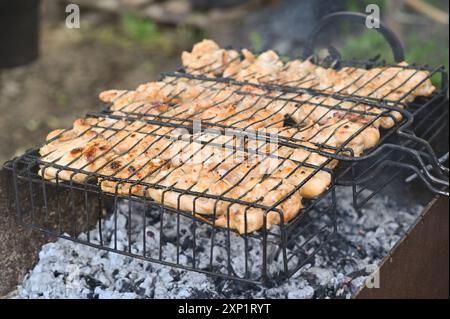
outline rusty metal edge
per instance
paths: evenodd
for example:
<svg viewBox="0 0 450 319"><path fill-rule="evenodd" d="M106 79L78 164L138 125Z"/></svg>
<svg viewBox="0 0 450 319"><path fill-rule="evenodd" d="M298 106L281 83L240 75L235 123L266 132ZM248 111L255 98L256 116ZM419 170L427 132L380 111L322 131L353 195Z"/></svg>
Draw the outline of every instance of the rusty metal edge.
<svg viewBox="0 0 450 319"><path fill-rule="evenodd" d="M447 209L448 207L448 198L446 199L440 195L436 195L425 207L420 215L414 223L408 230L399 242L396 243L389 253L381 262L378 267L381 273L384 267L388 267L388 264L397 256L395 256L399 250L404 247L406 241L410 236L414 236L414 232L416 229L424 220L428 215L437 212L433 212L435 205L439 205L438 201L442 200L443 201L447 200ZM362 299L366 297L362 296L369 289L364 284L357 292L353 294L352 299ZM446 296L441 296L444 298ZM448 299L448 292L447 297ZM448 241L447 244L448 247Z"/></svg>

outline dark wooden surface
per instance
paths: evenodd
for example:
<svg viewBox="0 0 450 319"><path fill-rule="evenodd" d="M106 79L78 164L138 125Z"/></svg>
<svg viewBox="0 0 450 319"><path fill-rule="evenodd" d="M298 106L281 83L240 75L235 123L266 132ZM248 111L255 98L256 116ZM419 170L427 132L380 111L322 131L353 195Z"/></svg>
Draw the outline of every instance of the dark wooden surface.
<svg viewBox="0 0 450 319"><path fill-rule="evenodd" d="M365 287L356 295L356 299L377 298L449 298L449 203L448 198L436 197L425 209L421 219L417 222L410 232L396 247L389 258L385 259L380 269L380 287L370 289Z"/></svg>
<svg viewBox="0 0 450 319"><path fill-rule="evenodd" d="M15 219L15 211L8 204L8 192L11 186L7 182L6 176L7 172L0 169L0 297L8 293L15 288L17 284L21 281L26 273L33 265L36 261L37 257L42 245L48 241L41 233L31 231L19 225Z"/></svg>
<svg viewBox="0 0 450 319"><path fill-rule="evenodd" d="M16 218L16 210L9 199L13 194L11 172L4 170L0 170L0 297L12 291L37 260L39 252L44 244L57 238L53 236L44 236L42 232L34 231L21 225ZM94 228L98 219L99 209L99 203L91 197L86 198L84 192L76 190L60 189L55 185L47 185L46 190L46 203L42 191L38 185L33 185L34 195L34 219L32 223L45 229L57 230L61 226L61 231L76 237L80 232ZM19 201L25 216L23 220L26 224L30 224L31 203L29 193L29 184L25 181L18 181L21 196ZM85 200L89 206L90 220L86 218ZM62 219L58 219L57 206L61 212Z"/></svg>

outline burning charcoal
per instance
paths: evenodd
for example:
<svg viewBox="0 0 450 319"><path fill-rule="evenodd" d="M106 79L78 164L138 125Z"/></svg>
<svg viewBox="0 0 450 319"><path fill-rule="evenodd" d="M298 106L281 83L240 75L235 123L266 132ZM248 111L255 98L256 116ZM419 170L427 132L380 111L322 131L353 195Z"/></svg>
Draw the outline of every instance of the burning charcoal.
<svg viewBox="0 0 450 319"><path fill-rule="evenodd" d="M190 298L195 299L204 299L217 298L217 295L213 297L212 295L212 292L202 290L194 288L191 290L191 293Z"/></svg>
<svg viewBox="0 0 450 319"><path fill-rule="evenodd" d="M193 247L193 242L190 238L186 237L183 241L181 245L181 249L183 250L187 250L189 247Z"/></svg>
<svg viewBox="0 0 450 319"><path fill-rule="evenodd" d="M310 286L305 287L305 288L292 291L289 292L287 297L290 299L311 299L314 295L314 289Z"/></svg>
<svg viewBox="0 0 450 319"><path fill-rule="evenodd" d="M86 295L87 299L98 299L99 297L99 295L97 294L91 293L89 293Z"/></svg>
<svg viewBox="0 0 450 319"><path fill-rule="evenodd" d="M89 275L84 277L86 283L91 290L93 290L98 287L106 288L101 281L100 281L96 279Z"/></svg>
<svg viewBox="0 0 450 319"><path fill-rule="evenodd" d="M179 271L172 269L171 268L170 273L172 277L173 282L177 282L180 281L182 275Z"/></svg>
<svg viewBox="0 0 450 319"><path fill-rule="evenodd" d="M356 278L351 281L351 287L352 291L356 291L362 287L365 283L367 279L367 276L361 276Z"/></svg>
<svg viewBox="0 0 450 319"><path fill-rule="evenodd" d="M98 299L119 299L117 298L124 299L136 299L137 297L137 295L136 294L127 292L128 293L121 293L112 291L104 290L99 287L97 287L94 292L94 293L98 295Z"/></svg>
<svg viewBox="0 0 450 319"><path fill-rule="evenodd" d="M331 270L319 268L317 267L312 267L305 272L314 276L318 284L324 286L331 281L334 276L333 272Z"/></svg>
<svg viewBox="0 0 450 319"><path fill-rule="evenodd" d="M119 292L123 293L124 292L129 292L133 291L133 286L130 282L126 280L122 280L120 287Z"/></svg>
<svg viewBox="0 0 450 319"><path fill-rule="evenodd" d="M344 188L337 188L338 199L339 231L332 241L316 254L310 265L306 265L288 281L280 281L269 287L245 284L220 278L214 278L193 272L176 270L154 263L143 262L132 258L61 240L43 246L39 256L39 262L26 277L16 293L21 298L203 298L235 297L262 298L347 298L361 285L368 274L365 267L375 267L399 238L397 233L405 232L419 214L420 207L410 212L402 211L395 207L387 208L388 199L375 200L360 218L351 205L352 201L351 190ZM159 254L159 211L147 211L145 230L142 224L143 206L132 204L132 216L128 216L128 206L126 202L119 205L117 216L117 235L118 247L127 248L130 224L133 248L142 253L143 249L141 242L145 234L147 255L158 258ZM211 227L196 223L196 267L210 271ZM180 263L191 266L193 256L192 221L180 218ZM164 233L162 243L163 259L176 261L176 215L164 217L164 225L172 229ZM213 271L226 273L228 260L226 232L216 230ZM239 274L245 274L245 247L243 238L232 233L230 239L233 271ZM261 260L260 241L248 238L248 275L256 277L260 270ZM114 244L114 214L102 221L102 233L105 246ZM271 275L280 274L281 254L275 249L270 254L272 259L268 266ZM306 256L293 256L292 249L299 249L292 243L286 250L292 264L299 262ZM319 214L314 220L314 227L321 227L328 218ZM295 239L301 242L308 238L300 231ZM91 230L91 239L98 236L98 230Z"/></svg>
<svg viewBox="0 0 450 319"><path fill-rule="evenodd" d="M134 289L134 292L138 295L144 297L146 292L146 290L142 288L138 287Z"/></svg>
<svg viewBox="0 0 450 319"><path fill-rule="evenodd" d="M314 288L314 298L319 299L326 299L324 298L328 297L329 291L326 286L317 286L315 287Z"/></svg>

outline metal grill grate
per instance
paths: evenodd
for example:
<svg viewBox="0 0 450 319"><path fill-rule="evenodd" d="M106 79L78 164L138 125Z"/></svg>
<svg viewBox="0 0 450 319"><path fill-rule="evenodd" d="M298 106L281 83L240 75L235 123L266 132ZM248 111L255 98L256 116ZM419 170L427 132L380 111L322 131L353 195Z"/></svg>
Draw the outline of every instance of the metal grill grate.
<svg viewBox="0 0 450 319"><path fill-rule="evenodd" d="M245 61L239 56L218 67L213 64L163 75L160 82L146 85L143 90L106 92L109 103L102 111L89 113L86 118L75 122L73 128L54 133L42 147L33 149L6 164L10 176L18 219L26 225L50 234L110 251L181 268L254 283L273 283L290 277L314 256L336 231L336 185L351 185L354 189L354 206L360 207L390 181L383 180L368 197L358 188L387 166L413 169L432 191L448 195L448 169L439 162L430 144L446 126L445 116L440 115L433 125L427 120L435 114L449 114L446 107L447 77L444 69L354 61L340 62L338 70L316 61L315 68L336 72L344 70L348 77L344 85L323 86L323 77L310 74L286 82L279 74L254 74L242 66L239 73L224 73L228 66ZM414 98L432 76L440 74L443 85L427 98ZM203 174L225 187L214 190L201 180L189 180L190 174L197 166L209 168ZM126 216L129 229L126 247L118 247L118 225L121 216ZM131 238L131 223L138 221L145 231L143 238ZM114 222L114 233L104 234L102 228L105 222ZM151 102L141 100L141 92L156 94ZM362 142L360 136L377 137L373 143ZM242 216L240 225L231 224L236 215ZM400 154L396 162L388 158L394 151ZM64 138L72 140L70 148L64 148ZM96 228L80 238L79 233L92 228ZM261 194L257 190L262 184L266 189ZM370 77L360 72L371 69ZM371 160L369 168L361 166ZM75 139L78 147L72 147ZM413 164L406 160L409 155Z"/></svg>

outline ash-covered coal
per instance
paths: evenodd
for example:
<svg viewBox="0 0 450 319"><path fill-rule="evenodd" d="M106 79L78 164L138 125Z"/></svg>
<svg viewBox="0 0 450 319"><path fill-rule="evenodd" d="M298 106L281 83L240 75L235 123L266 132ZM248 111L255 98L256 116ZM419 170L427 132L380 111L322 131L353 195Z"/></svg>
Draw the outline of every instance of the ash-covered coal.
<svg viewBox="0 0 450 319"><path fill-rule="evenodd" d="M379 263L414 222L422 210L420 206L405 208L396 207L388 197L374 198L359 214L353 209L351 189L338 187L336 195L338 199L338 232L331 242L315 255L312 261L302 268L289 280L278 286L270 288L212 277L195 272L177 269L101 250L62 239L43 246L38 263L26 276L17 290L12 296L18 298L348 298L363 285ZM177 262L177 240L181 246L178 263L189 265L192 261L194 249L198 268L208 268L210 253L210 229L202 227L196 229L196 247L192 247L192 224L181 220L179 233L171 219L166 220L164 236L160 238L158 227L161 222L158 212L146 214L144 225L143 214L129 213L128 204L122 204L118 212L102 222L102 238L97 229L89 232L90 242L97 243L102 239L105 245L115 249L128 250L137 254L143 254L143 236L146 236L146 256L158 258L160 239L163 249L163 260ZM232 255L241 257L232 259L232 267L237 274L245 274L244 242L240 236L232 234ZM261 266L260 240L248 240L249 254L247 272L257 272ZM215 236L214 263L221 267L226 261L226 232L218 232ZM325 217L317 219L315 227L321 227ZM276 255L269 267L278 267ZM81 240L88 238L85 233L80 235ZM113 231L117 223L117 236Z"/></svg>

